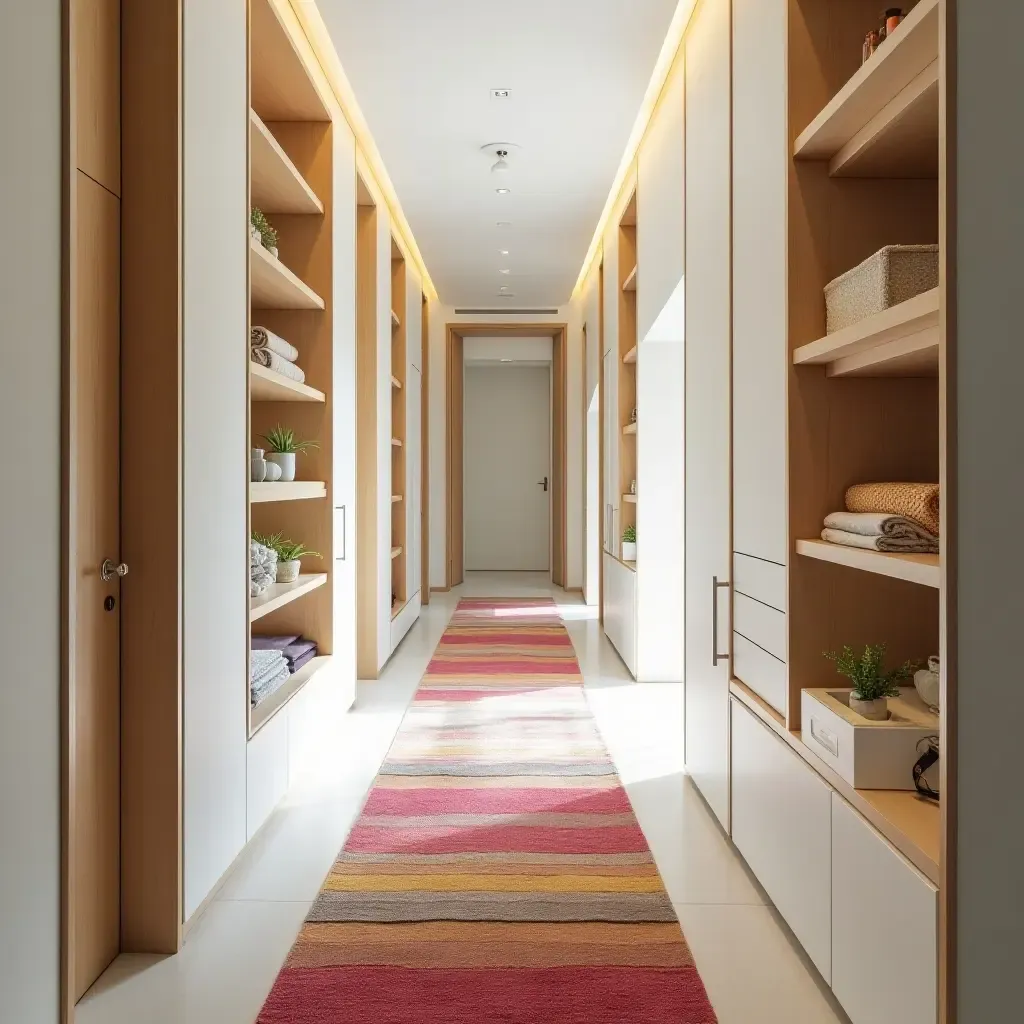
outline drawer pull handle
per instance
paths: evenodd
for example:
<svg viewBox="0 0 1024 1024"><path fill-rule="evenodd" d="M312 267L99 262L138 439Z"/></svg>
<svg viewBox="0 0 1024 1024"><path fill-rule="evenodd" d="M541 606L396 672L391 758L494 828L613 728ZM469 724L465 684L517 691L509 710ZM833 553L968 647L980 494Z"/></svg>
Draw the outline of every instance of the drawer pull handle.
<svg viewBox="0 0 1024 1024"><path fill-rule="evenodd" d="M728 653L722 654L718 652L718 591L722 588L728 588L731 584L727 581L719 581L718 576L713 576L712 601L712 609L713 613L712 620L712 652L713 656L712 661L713 667L717 667L719 660L728 660L730 656Z"/></svg>

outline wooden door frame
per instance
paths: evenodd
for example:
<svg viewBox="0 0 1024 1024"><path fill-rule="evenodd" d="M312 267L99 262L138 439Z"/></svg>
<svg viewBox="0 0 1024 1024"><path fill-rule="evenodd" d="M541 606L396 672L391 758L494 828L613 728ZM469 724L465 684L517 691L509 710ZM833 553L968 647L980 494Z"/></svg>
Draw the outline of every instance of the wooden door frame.
<svg viewBox="0 0 1024 1024"><path fill-rule="evenodd" d="M552 474L551 526L552 548L551 568L552 583L565 587L567 559L567 495L568 473L567 457L568 357L568 323L497 324L447 323L446 328L445 351L445 421L447 426L445 472L446 516L445 547L445 591L460 583L454 580L452 554L457 536L465 536L461 488L457 492L452 468L463 445L463 404L452 400L457 391L456 373L463 374L464 360L455 353L456 345L469 337L514 338L552 337L553 343L552 376Z"/></svg>

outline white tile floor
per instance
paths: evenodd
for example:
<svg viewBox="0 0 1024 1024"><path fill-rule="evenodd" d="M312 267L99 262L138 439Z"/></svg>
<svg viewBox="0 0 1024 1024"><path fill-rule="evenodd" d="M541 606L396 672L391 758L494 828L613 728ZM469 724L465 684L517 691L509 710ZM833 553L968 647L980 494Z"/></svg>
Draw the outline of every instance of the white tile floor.
<svg viewBox="0 0 1024 1024"><path fill-rule="evenodd" d="M537 574L474 574L452 595L436 595L379 680L360 685L356 706L345 719L337 742L338 761L323 765L291 793L247 851L175 958L121 956L79 1004L76 1024L252 1024L311 903L354 820L459 596L553 596L564 606L568 629L578 652L590 703L657 861L721 1024L835 1024L846 1020L722 833L684 772L682 757L682 686L634 684L599 627L593 612Z"/></svg>

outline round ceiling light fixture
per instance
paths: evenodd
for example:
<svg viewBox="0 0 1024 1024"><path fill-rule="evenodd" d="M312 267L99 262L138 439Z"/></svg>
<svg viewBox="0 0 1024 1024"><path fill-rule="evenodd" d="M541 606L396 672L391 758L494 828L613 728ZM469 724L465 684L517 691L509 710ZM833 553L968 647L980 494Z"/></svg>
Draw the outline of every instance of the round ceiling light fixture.
<svg viewBox="0 0 1024 1024"><path fill-rule="evenodd" d="M506 195L511 193L511 189L503 187L500 187L495 190L497 194L502 195Z"/></svg>
<svg viewBox="0 0 1024 1024"><path fill-rule="evenodd" d="M504 176L512 169L508 159L511 153L520 148L517 144L506 142L496 142L487 144L481 147L481 151L495 160L490 169L492 174Z"/></svg>
<svg viewBox="0 0 1024 1024"><path fill-rule="evenodd" d="M505 174L510 170L510 166L507 160L508 151L503 149L498 151L498 158L496 162L491 168L491 174Z"/></svg>
<svg viewBox="0 0 1024 1024"><path fill-rule="evenodd" d="M507 250L500 250L499 253L502 256L507 256L509 255L509 251Z"/></svg>

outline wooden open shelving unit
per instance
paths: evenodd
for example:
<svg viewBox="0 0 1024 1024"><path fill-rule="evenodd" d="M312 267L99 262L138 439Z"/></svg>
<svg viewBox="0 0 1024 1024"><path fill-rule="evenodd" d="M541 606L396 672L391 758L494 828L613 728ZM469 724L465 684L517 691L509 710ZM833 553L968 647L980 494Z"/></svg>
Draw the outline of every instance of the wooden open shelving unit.
<svg viewBox="0 0 1024 1024"><path fill-rule="evenodd" d="M619 520L619 543L625 529L630 526L636 527L637 496L631 490L638 473L637 448L637 422L633 418L633 411L637 404L638 324L637 313L637 287L638 273L637 248L637 199L635 191L623 210L618 229L618 266L619 270L618 293L619 308L618 323L618 422L621 427L619 435L619 492L622 496ZM622 550L616 545L615 551Z"/></svg>
<svg viewBox="0 0 1024 1024"><path fill-rule="evenodd" d="M407 342L405 318L399 316L396 309L405 311L407 295L407 271L405 259L396 239L391 239L391 365L392 379L398 381L398 386L391 389L391 440L392 460L391 469L392 491L404 489L406 477L406 452L407 390L404 386L407 368L406 349ZM395 500L392 494L391 509L391 590L390 600L393 619L404 608L409 598L406 551L408 547L408 521L406 503Z"/></svg>
<svg viewBox="0 0 1024 1024"><path fill-rule="evenodd" d="M297 364L306 372L303 385L251 362L248 370L250 439L252 448L266 448L263 436L277 424L293 429L299 439L315 441L319 447L297 456L296 482L250 483L250 531L264 535L281 534L321 554L302 558L302 574L294 584L276 584L250 602L251 631L264 635L298 634L317 642L319 656L290 678L287 685L248 711L250 737L266 724L331 660L333 633L333 606L334 524L329 499L332 485L333 352L331 203L333 198L332 119L308 68L271 0L250 0L249 205L261 208L278 234L278 258L250 239L249 280L250 325L265 326L299 350Z"/></svg>

